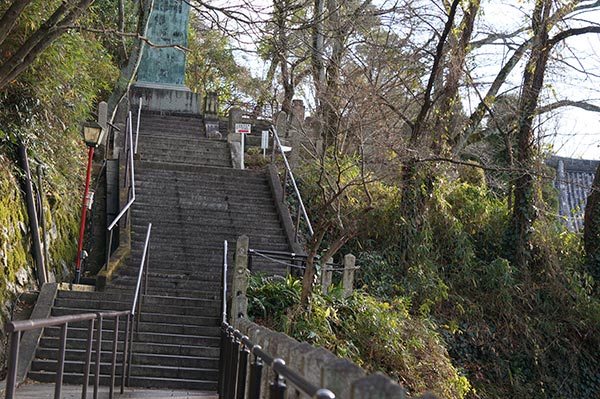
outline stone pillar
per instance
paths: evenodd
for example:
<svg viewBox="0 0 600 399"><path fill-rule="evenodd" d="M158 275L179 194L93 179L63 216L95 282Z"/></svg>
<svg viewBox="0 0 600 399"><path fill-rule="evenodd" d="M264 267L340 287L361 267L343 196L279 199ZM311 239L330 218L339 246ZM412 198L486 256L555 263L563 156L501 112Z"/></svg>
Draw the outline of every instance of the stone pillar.
<svg viewBox="0 0 600 399"><path fill-rule="evenodd" d="M325 363L322 367L322 387L331 390L336 396L336 398L351 398L351 393L352 383L366 376L365 371L347 359L338 359Z"/></svg>
<svg viewBox="0 0 600 399"><path fill-rule="evenodd" d="M242 120L242 111L239 107L234 107L230 109L229 114L229 118L228 133L230 134L235 133L235 125L236 123L240 123ZM239 137L237 139L239 142Z"/></svg>
<svg viewBox="0 0 600 399"><path fill-rule="evenodd" d="M241 109L237 107L232 107L229 112L228 131L227 140L230 146L231 157L232 161L232 165L234 169L242 169L241 160L241 151L243 150L241 147L241 135L235 133L235 124L242 122L242 113Z"/></svg>
<svg viewBox="0 0 600 399"><path fill-rule="evenodd" d="M356 381L352 385L351 392L352 394L351 399L405 399L407 398L405 390L399 385L393 382L387 377L380 373L376 373Z"/></svg>
<svg viewBox="0 0 600 399"><path fill-rule="evenodd" d="M348 297L352 295L353 289L354 276L355 268L356 257L351 254L347 254L344 258L344 270L342 279L343 293L344 297Z"/></svg>
<svg viewBox="0 0 600 399"><path fill-rule="evenodd" d="M237 329L239 317L247 317L247 311L248 301L246 296L248 273L248 258L249 238L245 234L238 238L236 243L235 264L232 285L230 324Z"/></svg>

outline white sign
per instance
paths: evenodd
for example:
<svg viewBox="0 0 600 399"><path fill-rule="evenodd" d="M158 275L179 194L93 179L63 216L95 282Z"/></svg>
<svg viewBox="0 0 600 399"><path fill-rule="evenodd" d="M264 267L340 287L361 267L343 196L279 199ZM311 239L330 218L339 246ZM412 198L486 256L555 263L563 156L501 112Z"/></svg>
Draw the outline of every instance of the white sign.
<svg viewBox="0 0 600 399"><path fill-rule="evenodd" d="M268 149L269 133L268 131L262 131L261 144L261 149Z"/></svg>
<svg viewBox="0 0 600 399"><path fill-rule="evenodd" d="M242 134L247 134L251 133L251 124L236 123L235 126L235 133Z"/></svg>

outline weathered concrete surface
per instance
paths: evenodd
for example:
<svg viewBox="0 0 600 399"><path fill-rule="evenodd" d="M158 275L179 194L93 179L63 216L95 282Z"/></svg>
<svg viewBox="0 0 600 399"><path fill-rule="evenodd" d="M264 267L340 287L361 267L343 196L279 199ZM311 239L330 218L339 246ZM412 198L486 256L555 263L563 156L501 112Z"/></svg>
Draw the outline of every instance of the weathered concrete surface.
<svg viewBox="0 0 600 399"><path fill-rule="evenodd" d="M22 383L26 378L34 358L37 347L44 329L37 329L24 332L21 337L17 371L17 384ZM53 304L57 293L58 287L58 283L47 283L43 285L32 313L30 319L45 319L50 317Z"/></svg>

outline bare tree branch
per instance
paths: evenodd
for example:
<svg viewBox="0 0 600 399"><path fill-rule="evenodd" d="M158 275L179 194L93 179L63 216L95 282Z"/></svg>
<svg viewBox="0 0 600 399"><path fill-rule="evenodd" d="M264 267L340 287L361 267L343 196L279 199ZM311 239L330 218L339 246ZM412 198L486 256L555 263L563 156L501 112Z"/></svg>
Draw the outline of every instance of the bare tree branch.
<svg viewBox="0 0 600 399"><path fill-rule="evenodd" d="M595 105L585 101L561 100L550 104L543 106L537 108L536 113L541 114L563 107L576 107L587 111L596 112L600 112L600 106Z"/></svg>

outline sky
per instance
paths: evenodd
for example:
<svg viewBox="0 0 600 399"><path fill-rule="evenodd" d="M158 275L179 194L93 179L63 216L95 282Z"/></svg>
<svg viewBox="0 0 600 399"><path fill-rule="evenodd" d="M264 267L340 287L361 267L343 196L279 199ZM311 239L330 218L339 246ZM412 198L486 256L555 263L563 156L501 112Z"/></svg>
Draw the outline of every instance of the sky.
<svg viewBox="0 0 600 399"><path fill-rule="evenodd" d="M564 99L584 101L600 106L600 34L589 34L581 36L570 38L553 54L560 56L551 63L545 81L546 87L540 99L541 105ZM559 156L588 159L600 159L600 113L592 112L573 107L564 107L551 115L544 115L538 122L543 128L545 137L544 142L550 145ZM486 0L482 5L486 11L479 21L483 26L489 25L490 29L512 31L531 15L531 3L515 0ZM488 64L475 71L476 75L483 79L493 76L498 70L503 54L499 52L490 56ZM591 23L600 24L600 10L577 15L570 27ZM511 76L512 84L517 85L521 79L522 69ZM586 75L581 70L591 73Z"/></svg>

